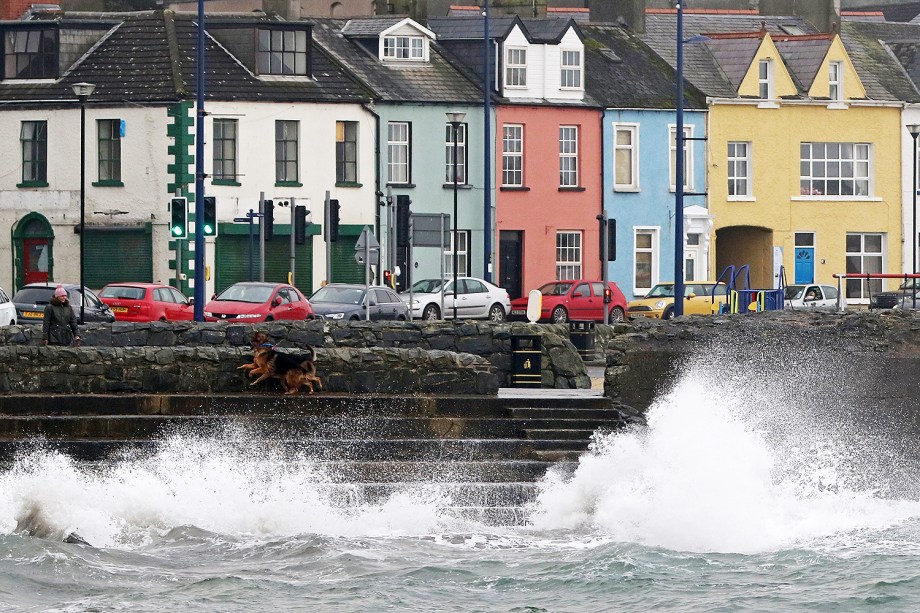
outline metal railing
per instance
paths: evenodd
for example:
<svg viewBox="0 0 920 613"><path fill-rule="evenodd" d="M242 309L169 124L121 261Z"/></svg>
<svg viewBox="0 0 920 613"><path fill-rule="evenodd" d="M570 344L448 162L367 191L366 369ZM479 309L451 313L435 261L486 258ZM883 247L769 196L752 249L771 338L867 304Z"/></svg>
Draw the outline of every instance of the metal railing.
<svg viewBox="0 0 920 613"><path fill-rule="evenodd" d="M836 273L831 276L837 279L838 292L837 303L837 309L839 313L845 310L843 283L846 279L863 279L867 280L878 279L902 279L905 283L909 279L920 279L920 274L912 273ZM914 308L916 308L918 300L917 295L917 280L914 284L913 296ZM871 288L867 285L869 289L868 295L871 302Z"/></svg>

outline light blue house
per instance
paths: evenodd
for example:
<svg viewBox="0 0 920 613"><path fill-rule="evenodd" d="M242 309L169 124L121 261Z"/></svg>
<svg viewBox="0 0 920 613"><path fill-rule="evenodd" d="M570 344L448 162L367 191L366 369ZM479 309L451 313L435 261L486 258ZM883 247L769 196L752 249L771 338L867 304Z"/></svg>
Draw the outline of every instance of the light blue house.
<svg viewBox="0 0 920 613"><path fill-rule="evenodd" d="M708 268L711 219L706 208L706 114L704 97L688 84L685 90L684 141L684 236L680 242L674 237L676 134L675 73L663 60L631 33L617 25L588 24L582 27L590 42L586 44L586 89L596 103L603 106L603 207L609 218L616 220L616 260L608 263L608 278L617 284L629 300L642 296L658 282L674 281L676 244L682 244L685 280L705 280L713 275Z"/></svg>

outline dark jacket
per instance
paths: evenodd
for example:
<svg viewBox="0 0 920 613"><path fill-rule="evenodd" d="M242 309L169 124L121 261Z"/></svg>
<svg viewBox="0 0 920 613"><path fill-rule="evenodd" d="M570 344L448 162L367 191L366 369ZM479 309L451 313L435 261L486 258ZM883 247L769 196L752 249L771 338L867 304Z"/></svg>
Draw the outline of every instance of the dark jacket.
<svg viewBox="0 0 920 613"><path fill-rule="evenodd" d="M43 319L43 339L50 345L71 345L77 333L77 318L69 302L65 299L52 299L50 303L45 307Z"/></svg>

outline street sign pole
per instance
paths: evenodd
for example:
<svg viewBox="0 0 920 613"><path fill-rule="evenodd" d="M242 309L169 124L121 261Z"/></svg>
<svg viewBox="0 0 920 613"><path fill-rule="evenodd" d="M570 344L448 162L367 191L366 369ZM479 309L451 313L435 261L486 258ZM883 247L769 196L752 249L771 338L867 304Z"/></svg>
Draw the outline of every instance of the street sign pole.
<svg viewBox="0 0 920 613"><path fill-rule="evenodd" d="M259 207L259 214L260 218L259 229L259 281L264 282L265 240L264 222L265 204L264 192L260 192Z"/></svg>
<svg viewBox="0 0 920 613"><path fill-rule="evenodd" d="M295 235L295 198L293 197L289 200L290 212L290 274L289 283L294 286L295 276L296 252Z"/></svg>
<svg viewBox="0 0 920 613"><path fill-rule="evenodd" d="M412 216L410 214L409 219L409 227L408 256L406 260L407 271L403 274L406 274L408 280L409 276L408 270L412 268L411 267L414 260L413 249L413 237L414 229ZM413 293L412 284L409 284L409 296L410 298L409 303L410 307L408 312L409 322L413 321L412 307L413 303Z"/></svg>
<svg viewBox="0 0 920 613"><path fill-rule="evenodd" d="M330 218L330 193L327 189L325 193L324 204L324 216L323 220L324 226L325 249L326 261L326 273L325 282L328 283L332 282L332 261L331 246L329 222Z"/></svg>
<svg viewBox="0 0 920 613"><path fill-rule="evenodd" d="M255 213L253 209L250 209L246 216L232 219L236 223L248 223L249 247L248 277L248 281L253 281L253 265L254 243L254 219L258 218L262 216L260 213Z"/></svg>

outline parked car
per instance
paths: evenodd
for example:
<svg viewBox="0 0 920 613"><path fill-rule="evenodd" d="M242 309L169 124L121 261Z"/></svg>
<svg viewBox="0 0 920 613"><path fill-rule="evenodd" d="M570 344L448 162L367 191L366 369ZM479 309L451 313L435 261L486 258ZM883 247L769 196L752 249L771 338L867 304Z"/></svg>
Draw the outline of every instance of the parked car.
<svg viewBox="0 0 920 613"><path fill-rule="evenodd" d="M233 321L249 323L278 320L297 320L314 319L314 314L310 303L296 287L285 284L266 282L241 282L229 286L210 300L203 308L205 321Z"/></svg>
<svg viewBox="0 0 920 613"><path fill-rule="evenodd" d="M870 295L869 309L898 308L898 305L903 304L906 297L911 306L908 308L913 308L913 302L912 293L920 289L920 279L906 279L900 285L896 291L878 292Z"/></svg>
<svg viewBox="0 0 920 613"><path fill-rule="evenodd" d="M17 325L17 309L6 291L0 288L0 325Z"/></svg>
<svg viewBox="0 0 920 613"><path fill-rule="evenodd" d="M506 290L482 279L471 277L458 277L457 282L456 309L458 319L488 319L492 321L504 321L511 310L511 301ZM430 320L454 318L454 287L452 278L443 279L422 279L413 284L411 288L411 309L413 318ZM410 290L406 290L399 295L408 304L410 300Z"/></svg>
<svg viewBox="0 0 920 613"><path fill-rule="evenodd" d="M161 321L188 321L194 319L194 311L191 300L173 287L154 283L112 283L103 287L99 294L99 298L110 307L115 316L116 320L138 322Z"/></svg>
<svg viewBox="0 0 920 613"><path fill-rule="evenodd" d="M317 290L309 299L315 315L324 319L335 320L363 320L367 318L367 309L370 308L370 320L375 321L389 320L406 321L408 317L408 307L392 289L384 286L369 286L370 301L366 299L365 285L351 284L331 283Z"/></svg>
<svg viewBox="0 0 920 613"><path fill-rule="evenodd" d="M55 282L45 282L27 284L17 291L12 300L16 308L18 321L22 323L31 322L42 322L45 307L50 301L56 288L60 284ZM85 289L86 304L83 310L85 314L85 322L110 322L115 321L115 316L108 306L99 299L96 294L89 289ZM67 291L69 303L79 319L81 311L82 297L80 286L76 284L64 283L63 287Z"/></svg>
<svg viewBox="0 0 920 613"><path fill-rule="evenodd" d="M786 286L783 306L787 309L813 309L832 310L837 308L838 292L836 286L811 284L795 284Z"/></svg>
<svg viewBox="0 0 920 613"><path fill-rule="evenodd" d="M724 283L691 281L684 284L684 300L683 309L685 315L698 314L710 315L721 310L727 299L727 287ZM643 298L635 300L629 302L628 311L630 318L643 317L662 319L671 319L674 314L674 282L656 284Z"/></svg>
<svg viewBox="0 0 920 613"><path fill-rule="evenodd" d="M564 323L571 320L592 320L598 322L604 322L604 282L597 280L559 280L548 283L538 288L542 295L540 321L549 321L555 323ZM606 284L611 291L611 303L605 307L609 310L609 321L624 321L627 304L625 296L615 283L611 281ZM526 319L528 297L520 297L511 302L511 319L520 320Z"/></svg>

